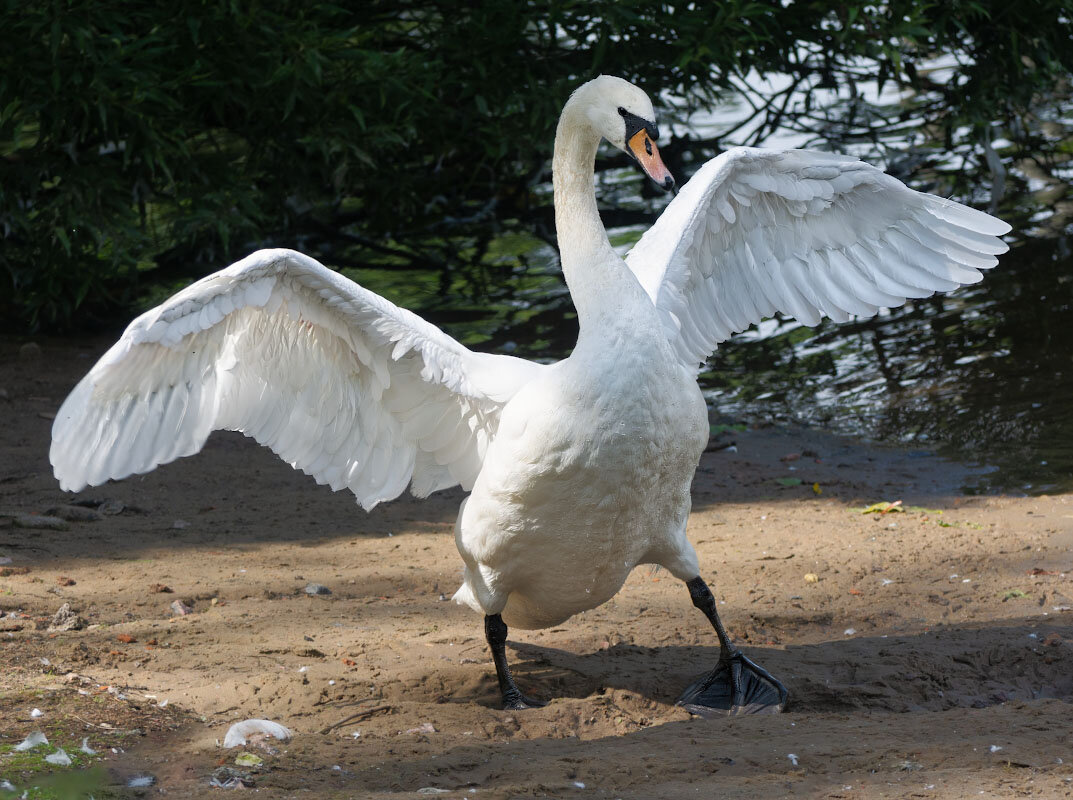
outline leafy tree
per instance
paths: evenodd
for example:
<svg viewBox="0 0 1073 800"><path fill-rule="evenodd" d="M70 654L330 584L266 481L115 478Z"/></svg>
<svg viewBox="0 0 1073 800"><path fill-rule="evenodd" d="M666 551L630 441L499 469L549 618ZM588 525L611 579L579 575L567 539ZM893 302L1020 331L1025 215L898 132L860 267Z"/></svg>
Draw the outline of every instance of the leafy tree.
<svg viewBox="0 0 1073 800"><path fill-rule="evenodd" d="M0 41L0 263L0 307L10 329L60 329L90 324L132 304L150 283L173 287L263 245L293 245L335 265L420 270L435 276L440 290L480 295L523 280L526 263L496 252L495 236L514 230L553 241L547 173L553 130L562 102L579 82L601 72L620 74L663 100L670 118L738 96L756 108L746 126L703 140L676 140L663 151L677 171L743 138L760 142L778 125L805 131L827 146L880 140L892 130L915 127L974 162L986 163L994 120L1007 123L1005 159L1062 149L1035 122L1073 68L1073 27L1068 1L1026 0L1022 2L897 0L884 4L751 0L664 4L631 0L499 0L463 4L444 0L371 0L355 8L281 0L244 5L185 0L168 5L100 0L6 0ZM869 78L913 88L898 120L865 101L855 87ZM939 54L954 64L950 78L936 82L924 67ZM639 220L648 213L626 203L607 209L615 222ZM756 76L787 75L787 86L768 92L756 90ZM622 166L622 157L608 154L600 168Z"/></svg>

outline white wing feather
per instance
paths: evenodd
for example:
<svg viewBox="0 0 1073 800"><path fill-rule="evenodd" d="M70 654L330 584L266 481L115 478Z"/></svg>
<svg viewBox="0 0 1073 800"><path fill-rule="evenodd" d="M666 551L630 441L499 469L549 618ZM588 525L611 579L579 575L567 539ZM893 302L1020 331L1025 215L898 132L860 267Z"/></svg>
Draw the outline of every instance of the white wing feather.
<svg viewBox="0 0 1073 800"><path fill-rule="evenodd" d="M1011 230L1005 222L954 202L912 190L878 169L851 157L800 150L777 151L743 147L731 150L704 164L625 259L659 310L667 335L683 365L695 370L722 341L777 311L814 326L825 315L837 321L874 315L880 309L982 280L980 270L992 268L1007 247L998 237Z"/></svg>
<svg viewBox="0 0 1073 800"><path fill-rule="evenodd" d="M292 465L337 490L348 487L366 509L399 495L409 482L418 497L457 484L470 489L497 428L501 407L544 367L513 357L474 353L427 322L301 254L290 250L263 250L201 280L136 319L65 400L55 420L50 458L63 489L74 490L139 473L200 450L213 429L238 430L266 445Z"/></svg>

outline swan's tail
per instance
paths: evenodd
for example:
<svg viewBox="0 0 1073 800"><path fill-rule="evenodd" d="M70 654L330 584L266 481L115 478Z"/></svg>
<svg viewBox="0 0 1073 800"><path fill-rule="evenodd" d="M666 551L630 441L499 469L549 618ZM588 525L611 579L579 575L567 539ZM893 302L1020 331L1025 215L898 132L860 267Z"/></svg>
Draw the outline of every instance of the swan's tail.
<svg viewBox="0 0 1073 800"><path fill-rule="evenodd" d="M455 592L452 598L455 602L461 605L465 605L480 613L485 614L484 610L478 601L468 582L464 582L460 588Z"/></svg>

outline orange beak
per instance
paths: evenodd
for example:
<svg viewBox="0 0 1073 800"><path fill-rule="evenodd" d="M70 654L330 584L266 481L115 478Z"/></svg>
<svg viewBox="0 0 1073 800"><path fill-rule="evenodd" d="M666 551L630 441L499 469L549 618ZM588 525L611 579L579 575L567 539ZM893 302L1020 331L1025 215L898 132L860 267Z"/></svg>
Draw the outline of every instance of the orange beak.
<svg viewBox="0 0 1073 800"><path fill-rule="evenodd" d="M627 150L639 163L647 175L664 190L669 190L673 188L675 181L661 159L655 142L651 140L646 130L642 128L635 133L627 142Z"/></svg>

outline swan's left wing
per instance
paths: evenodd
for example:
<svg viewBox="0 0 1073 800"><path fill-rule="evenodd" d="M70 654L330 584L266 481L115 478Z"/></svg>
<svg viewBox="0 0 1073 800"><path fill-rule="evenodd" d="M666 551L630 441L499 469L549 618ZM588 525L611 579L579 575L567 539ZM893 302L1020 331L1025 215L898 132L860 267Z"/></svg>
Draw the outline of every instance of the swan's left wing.
<svg viewBox="0 0 1073 800"><path fill-rule="evenodd" d="M812 326L824 315L838 321L874 315L878 309L977 282L1008 248L998 237L1011 229L1005 222L943 198L914 191L876 168L850 157L811 151L735 148L706 163L691 179L625 259L659 310L667 336L682 363L693 370L708 358L718 343L779 311Z"/></svg>
<svg viewBox="0 0 1073 800"><path fill-rule="evenodd" d="M71 393L56 416L50 458L63 489L74 490L139 473L200 450L212 430L240 430L334 490L349 488L366 509L401 493L409 483L417 497L460 483L468 491L480 470L488 445L496 436L501 409L519 389L546 368L514 357L473 352L428 322L294 250L263 250L199 281L135 320Z"/></svg>

